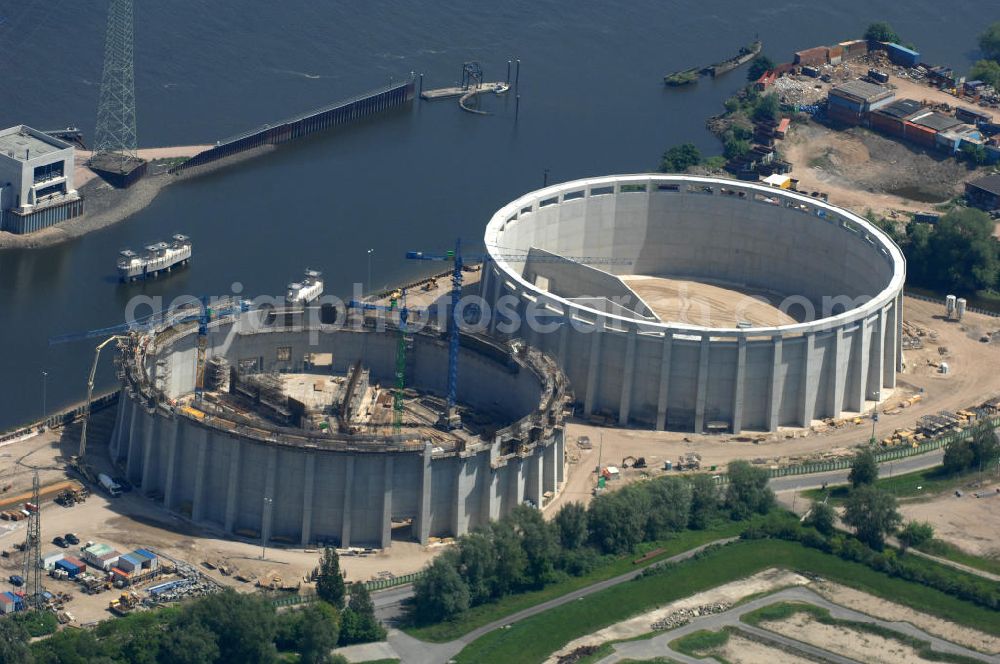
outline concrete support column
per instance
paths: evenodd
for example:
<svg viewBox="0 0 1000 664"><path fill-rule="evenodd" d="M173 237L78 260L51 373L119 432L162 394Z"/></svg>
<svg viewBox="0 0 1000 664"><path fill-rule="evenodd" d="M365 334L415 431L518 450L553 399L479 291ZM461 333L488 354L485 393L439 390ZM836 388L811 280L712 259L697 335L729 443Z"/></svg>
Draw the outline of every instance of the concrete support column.
<svg viewBox="0 0 1000 664"><path fill-rule="evenodd" d="M596 394L599 388L600 374L601 348L604 331L604 317L599 317L595 324L594 329L591 333L591 345L586 389L584 405L584 416L592 415L596 404Z"/></svg>
<svg viewBox="0 0 1000 664"><path fill-rule="evenodd" d="M889 388L895 387L896 368L898 361L897 353L898 349L896 338L898 337L898 298L893 301L889 309L886 324L884 346L884 368L883 385Z"/></svg>
<svg viewBox="0 0 1000 664"><path fill-rule="evenodd" d="M700 346L695 410L694 429L694 433L700 433L704 431L709 359L710 337L706 335L701 337Z"/></svg>
<svg viewBox="0 0 1000 664"><path fill-rule="evenodd" d="M304 547L308 546L312 537L311 532L312 528L314 495L315 485L315 455L307 453L305 457L304 479L303 490L303 501L301 535L301 545Z"/></svg>
<svg viewBox="0 0 1000 664"><path fill-rule="evenodd" d="M660 375L658 398L656 427L657 431L666 429L671 365L672 335L670 332L665 332L661 352Z"/></svg>
<svg viewBox="0 0 1000 664"><path fill-rule="evenodd" d="M126 401L123 393L120 391L119 401L116 407L116 418L112 436L109 447L111 452L112 461L117 463L121 456L120 452L121 440L123 437L123 426L125 415Z"/></svg>
<svg viewBox="0 0 1000 664"><path fill-rule="evenodd" d="M168 510L173 508L174 502L174 490L175 482L176 462L178 451L180 432L179 424L176 418L170 421L171 433L166 437L167 451L167 465L166 474L164 482L164 505Z"/></svg>
<svg viewBox="0 0 1000 664"><path fill-rule="evenodd" d="M393 467L394 459L391 454L387 454L384 459L383 478L382 509L382 519L381 548L386 549L391 547L392 529L392 496L394 468Z"/></svg>
<svg viewBox="0 0 1000 664"><path fill-rule="evenodd" d="M224 527L225 531L231 533L235 531L238 508L238 497L242 443L237 440L233 440L230 457L229 480L227 490L227 497Z"/></svg>
<svg viewBox="0 0 1000 664"><path fill-rule="evenodd" d="M744 402L744 383L746 372L746 364L747 342L745 335L738 338L736 372L734 385L732 413L732 430L734 434L739 434L742 430L742 426Z"/></svg>
<svg viewBox="0 0 1000 664"><path fill-rule="evenodd" d="M781 395L783 390L784 376L782 368L782 337L775 335L772 339L772 365L770 379L771 390L769 395L767 428L771 431L777 430L779 424Z"/></svg>
<svg viewBox="0 0 1000 664"><path fill-rule="evenodd" d="M560 428L556 430L555 434L556 438L556 452L557 482L561 486L565 481L565 430Z"/></svg>
<svg viewBox="0 0 1000 664"><path fill-rule="evenodd" d="M150 416L145 416L143 431L144 433L143 462L141 486L144 493L148 493L152 489L153 441L153 430L159 426L160 419Z"/></svg>
<svg viewBox="0 0 1000 664"><path fill-rule="evenodd" d="M628 424L632 390L634 380L637 334L637 330L633 327L628 333L626 347L626 352L621 393L619 407L619 425L624 426Z"/></svg>
<svg viewBox="0 0 1000 664"><path fill-rule="evenodd" d="M537 508L541 509L543 505L544 465L544 457L542 449L536 448L533 454L530 458L529 468L530 472L530 477L529 496L534 502Z"/></svg>
<svg viewBox="0 0 1000 664"><path fill-rule="evenodd" d="M857 377L856 389L851 397L848 408L855 411L862 411L867 397L868 387L868 372L870 348L870 331L866 320L861 320L856 333L859 337L858 346L858 352L853 356L852 367L853 372Z"/></svg>
<svg viewBox="0 0 1000 664"><path fill-rule="evenodd" d="M831 392L831 403L829 417L838 418L843 410L847 370L845 340L843 327L837 327L835 332L834 347L833 370L831 377L831 384L829 388Z"/></svg>
<svg viewBox="0 0 1000 664"><path fill-rule="evenodd" d="M137 418L137 404L132 400L129 408L130 414L128 420L128 456L126 460L126 474L130 482L135 482L135 477L133 472L137 462L136 457L139 452L137 448L137 438L135 430ZM121 398L125 399L124 390Z"/></svg>
<svg viewBox="0 0 1000 664"><path fill-rule="evenodd" d="M202 428L196 442L196 467L192 469L195 475L194 494L192 500L192 511L191 518L196 523L203 521L203 511L204 503L203 496L204 492L205 476L208 471L207 461L208 443L209 435L207 429Z"/></svg>
<svg viewBox="0 0 1000 664"><path fill-rule="evenodd" d="M277 456L278 450L276 447L272 446L268 448L266 471L260 529L262 542L266 543L270 541L273 523L273 505L276 495Z"/></svg>
<svg viewBox="0 0 1000 664"><path fill-rule="evenodd" d="M895 366L895 372L901 372L903 369L903 361L902 348L901 344L903 336L904 304L904 298L902 292L897 296L895 305L896 311L896 326L894 343L896 348L895 355L896 359ZM896 381L896 377L894 373L893 378L893 387L895 387Z"/></svg>
<svg viewBox="0 0 1000 664"><path fill-rule="evenodd" d="M571 329L571 325L569 317L564 317L560 326L558 344L557 356L560 367L565 365L567 354L567 347L569 334Z"/></svg>
<svg viewBox="0 0 1000 664"><path fill-rule="evenodd" d="M352 510L354 467L355 465L355 458L352 454L345 459L345 476L343 498L343 512L341 532L341 540L340 547L345 548L350 547Z"/></svg>
<svg viewBox="0 0 1000 664"><path fill-rule="evenodd" d="M542 488L543 492L555 492L557 489L557 474L556 451L556 444L553 443L544 448L543 459L543 484Z"/></svg>
<svg viewBox="0 0 1000 664"><path fill-rule="evenodd" d="M515 496L512 505L515 506L520 505L524 500L526 496L525 490L526 486L526 481L527 467L524 458L519 457L516 461L516 465L512 468L515 472L514 476L515 480Z"/></svg>
<svg viewBox="0 0 1000 664"><path fill-rule="evenodd" d="M493 293L491 302L492 312L489 323L489 330L491 333L495 333L499 315L498 317L499 301L501 296L503 276L501 275L497 275L492 284Z"/></svg>
<svg viewBox="0 0 1000 664"><path fill-rule="evenodd" d="M432 472L432 446L426 442L421 459L420 506L420 511L416 526L416 531L419 543L425 546L428 542L430 535Z"/></svg>
<svg viewBox="0 0 1000 664"><path fill-rule="evenodd" d="M498 518L499 506L499 472L496 465L499 449L499 439L495 437L489 451L489 462L486 471L488 474L485 481L486 489L482 508L485 512L485 517L484 522Z"/></svg>
<svg viewBox="0 0 1000 664"><path fill-rule="evenodd" d="M881 309L878 313L874 335L872 342L874 344L873 353L873 358L874 364L870 369L870 380L869 389L872 399L878 400L885 381L885 339L887 323L885 309Z"/></svg>
<svg viewBox="0 0 1000 664"><path fill-rule="evenodd" d="M800 389L802 396L801 426L809 427L814 416L817 391L817 381L820 367L815 357L815 332L807 332L805 336L805 345L802 382Z"/></svg>
<svg viewBox="0 0 1000 664"><path fill-rule="evenodd" d="M469 467L470 459L458 457L454 460L457 466L455 478L455 494L452 506L451 525L452 534L455 538L467 531L467 513L465 500L469 490L469 481L467 473Z"/></svg>

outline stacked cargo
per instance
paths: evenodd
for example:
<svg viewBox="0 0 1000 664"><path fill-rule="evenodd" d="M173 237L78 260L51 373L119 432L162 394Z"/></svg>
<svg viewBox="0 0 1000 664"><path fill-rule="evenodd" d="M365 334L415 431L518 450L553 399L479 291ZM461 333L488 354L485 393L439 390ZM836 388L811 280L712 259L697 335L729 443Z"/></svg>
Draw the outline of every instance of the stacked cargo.
<svg viewBox="0 0 1000 664"><path fill-rule="evenodd" d="M835 46L829 47L827 54L829 64L834 65L841 64L844 54L844 49L840 44Z"/></svg>
<svg viewBox="0 0 1000 664"><path fill-rule="evenodd" d="M860 39L856 40L842 42L838 45L843 49L843 59L846 60L855 59L867 55L869 50L867 40Z"/></svg>
<svg viewBox="0 0 1000 664"><path fill-rule="evenodd" d="M65 554L62 552L50 552L42 557L42 565L45 570L51 570L55 568L56 563L64 558Z"/></svg>
<svg viewBox="0 0 1000 664"><path fill-rule="evenodd" d="M104 571L109 571L115 564L118 560L121 554L106 544L97 543L89 546L83 549L83 557L85 561L95 567Z"/></svg>
<svg viewBox="0 0 1000 664"><path fill-rule="evenodd" d="M65 571L69 579L73 579L84 572L86 568L86 564L82 561L72 557L67 556L55 563L55 569Z"/></svg>

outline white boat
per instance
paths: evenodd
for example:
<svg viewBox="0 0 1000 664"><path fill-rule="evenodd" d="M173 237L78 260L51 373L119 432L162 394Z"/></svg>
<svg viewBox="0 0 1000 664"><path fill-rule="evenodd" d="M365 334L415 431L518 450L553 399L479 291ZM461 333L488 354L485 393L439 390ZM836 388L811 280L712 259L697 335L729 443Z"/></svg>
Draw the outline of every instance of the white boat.
<svg viewBox="0 0 1000 664"><path fill-rule="evenodd" d="M141 255L129 249L121 251L117 263L118 274L122 281L131 281L149 276L154 276L163 271L170 271L174 266L187 264L192 254L192 244L189 237L181 234L176 234L171 237L171 242L159 242L146 246Z"/></svg>
<svg viewBox="0 0 1000 664"><path fill-rule="evenodd" d="M299 304L308 304L318 299L323 292L324 283L321 278L322 273L316 270L306 269L304 279L300 282L295 282L288 284L286 296L286 303L290 305Z"/></svg>

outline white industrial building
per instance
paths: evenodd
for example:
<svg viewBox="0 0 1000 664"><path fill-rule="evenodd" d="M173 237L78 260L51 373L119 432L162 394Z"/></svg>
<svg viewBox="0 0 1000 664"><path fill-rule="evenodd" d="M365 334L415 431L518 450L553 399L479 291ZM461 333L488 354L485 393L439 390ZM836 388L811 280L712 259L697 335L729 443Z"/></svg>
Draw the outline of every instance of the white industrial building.
<svg viewBox="0 0 1000 664"><path fill-rule="evenodd" d="M71 144L24 125L19 125L0 131L0 230L19 234L28 233L80 215L83 211L83 201L74 187L74 148Z"/></svg>

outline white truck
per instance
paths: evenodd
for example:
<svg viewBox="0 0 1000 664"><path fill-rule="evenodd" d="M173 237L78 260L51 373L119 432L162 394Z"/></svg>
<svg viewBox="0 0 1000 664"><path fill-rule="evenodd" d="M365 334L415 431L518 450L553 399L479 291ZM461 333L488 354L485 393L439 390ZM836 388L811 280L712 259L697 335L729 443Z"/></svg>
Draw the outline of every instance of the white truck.
<svg viewBox="0 0 1000 664"><path fill-rule="evenodd" d="M111 477L101 472L98 476L99 483L102 487L111 497L116 497L122 494L121 488Z"/></svg>

